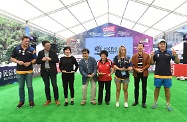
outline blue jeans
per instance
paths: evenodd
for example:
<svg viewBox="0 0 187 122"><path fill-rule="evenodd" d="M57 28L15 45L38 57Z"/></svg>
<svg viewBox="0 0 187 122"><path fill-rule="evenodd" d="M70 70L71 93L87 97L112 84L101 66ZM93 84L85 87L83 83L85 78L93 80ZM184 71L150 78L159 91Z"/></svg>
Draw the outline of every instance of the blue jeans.
<svg viewBox="0 0 187 122"><path fill-rule="evenodd" d="M29 102L32 101L34 101L34 96L32 82L33 74L31 73L27 74L17 74L17 78L19 86L19 92L20 102L24 102L25 100L25 89L24 91L25 85L25 80L27 85L28 90Z"/></svg>

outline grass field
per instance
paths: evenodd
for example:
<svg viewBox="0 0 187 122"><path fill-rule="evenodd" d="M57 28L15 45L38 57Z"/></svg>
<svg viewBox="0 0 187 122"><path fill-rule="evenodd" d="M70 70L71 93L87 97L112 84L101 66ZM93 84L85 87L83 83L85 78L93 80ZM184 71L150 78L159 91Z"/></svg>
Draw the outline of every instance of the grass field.
<svg viewBox="0 0 187 122"><path fill-rule="evenodd" d="M153 94L154 90L153 81L153 74L150 74L148 79L147 96L147 108L142 108L140 104L136 106L132 106L134 99L134 89L133 78L131 75L131 80L128 91L129 93L129 107L124 109L123 102L124 104L124 99L122 91L121 92L120 103L120 107L118 108L115 107L115 90L116 90L114 82L112 80L111 91L111 98L110 105L104 105L106 104L98 105L92 105L88 99L85 106L80 106L81 98L82 86L81 79L81 75L77 72L75 82L75 105L68 105L67 107L63 106L64 102L63 93L62 83L60 74L58 74L58 83L61 106L57 106L53 103L48 106L44 107L43 104L45 101L44 84L41 77L34 78L33 83L35 99L35 108L30 108L29 106L27 92L27 88L25 89L26 94L26 98L25 105L21 109L16 108L19 100L18 97L18 85L17 83L4 86L0 86L0 122L123 122L121 121L130 122L163 122L161 121L168 122L187 122L187 102L186 98L187 92L187 81L179 81L173 78L173 85L171 88L171 105L173 110L169 113L165 108L166 103L165 101L164 90L162 87L158 103L158 108L154 109L154 111L151 107L153 102ZM88 95L90 99L90 86L89 84ZM139 100L141 104L141 90L140 92Z"/></svg>

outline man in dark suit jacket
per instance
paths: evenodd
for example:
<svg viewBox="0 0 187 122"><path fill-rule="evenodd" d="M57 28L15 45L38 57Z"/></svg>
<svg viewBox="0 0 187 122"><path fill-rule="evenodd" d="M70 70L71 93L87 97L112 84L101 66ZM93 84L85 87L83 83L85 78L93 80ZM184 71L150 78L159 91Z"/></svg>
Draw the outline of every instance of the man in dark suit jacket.
<svg viewBox="0 0 187 122"><path fill-rule="evenodd" d="M41 76L43 79L45 86L45 92L47 101L44 104L44 106L46 106L50 104L51 102L50 87L50 83L49 79L51 79L51 83L53 88L54 96L56 105L60 105L60 102L58 100L59 96L57 82L57 77L56 79L57 72L56 63L60 62L59 61L58 57L55 51L50 49L50 42L48 41L43 41L42 44L44 48L44 50L40 51L38 54L37 63L40 64L41 64Z"/></svg>

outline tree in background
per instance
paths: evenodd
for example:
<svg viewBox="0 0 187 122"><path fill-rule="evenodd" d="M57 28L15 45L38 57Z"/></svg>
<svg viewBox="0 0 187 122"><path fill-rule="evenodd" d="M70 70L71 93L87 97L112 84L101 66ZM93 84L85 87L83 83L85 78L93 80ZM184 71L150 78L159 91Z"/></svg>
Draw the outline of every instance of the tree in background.
<svg viewBox="0 0 187 122"><path fill-rule="evenodd" d="M47 40L51 43L54 44L58 45L57 46L57 50L59 51L56 51L61 53L61 51L64 47L66 44L66 40L64 39L57 38L52 35L47 34L32 28L31 27L30 35L33 35L31 36L37 37L37 42L33 42L37 45L40 44L42 41Z"/></svg>
<svg viewBox="0 0 187 122"><path fill-rule="evenodd" d="M16 41L14 42L10 45L8 47L5 53L6 54L4 58L6 60L3 60L7 63L11 62L10 61L10 57L12 53L12 50L19 45L20 45L20 41Z"/></svg>
<svg viewBox="0 0 187 122"><path fill-rule="evenodd" d="M23 25L7 19L5 18L0 17L0 49L1 47L0 55L1 59L0 57L0 63L3 62L8 61L9 58L8 57L7 53L8 53L7 51L10 45L11 45L11 48L13 44L15 44L14 42L20 41L21 38L24 34L24 27Z"/></svg>
<svg viewBox="0 0 187 122"><path fill-rule="evenodd" d="M10 56L14 47L18 46L20 43L21 38L24 34L25 36L25 25L2 17L0 17L0 65L3 62L9 63L10 59ZM58 49L62 49L66 43L65 40L57 38L56 39L55 43L54 40L54 36L40 31L31 27L30 28L30 35L37 37L36 43L31 41L31 43L35 43L36 45L40 44L43 40L47 40L58 45Z"/></svg>
<svg viewBox="0 0 187 122"><path fill-rule="evenodd" d="M15 41L20 41L20 39L24 34L24 26L20 24L10 20L0 17L0 46L1 44L4 48L6 50L10 44L11 44Z"/></svg>
<svg viewBox="0 0 187 122"><path fill-rule="evenodd" d="M5 56L4 52L4 48L1 44L0 46L0 62L3 62L3 57Z"/></svg>

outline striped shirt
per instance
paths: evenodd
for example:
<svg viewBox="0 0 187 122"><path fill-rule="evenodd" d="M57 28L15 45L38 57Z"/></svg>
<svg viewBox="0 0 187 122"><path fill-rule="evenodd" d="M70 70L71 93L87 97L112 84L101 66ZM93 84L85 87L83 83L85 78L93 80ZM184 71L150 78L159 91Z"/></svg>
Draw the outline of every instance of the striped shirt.
<svg viewBox="0 0 187 122"><path fill-rule="evenodd" d="M143 68L143 59L142 55L138 54L138 68Z"/></svg>

